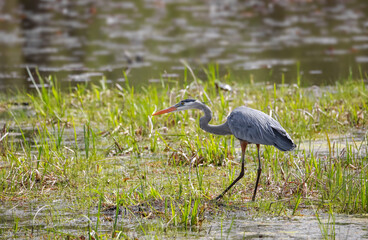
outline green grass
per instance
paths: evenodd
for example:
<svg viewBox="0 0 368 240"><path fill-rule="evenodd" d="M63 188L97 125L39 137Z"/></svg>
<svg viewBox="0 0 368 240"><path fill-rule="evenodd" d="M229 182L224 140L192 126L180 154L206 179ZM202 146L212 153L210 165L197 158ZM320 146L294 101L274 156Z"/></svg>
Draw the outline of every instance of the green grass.
<svg viewBox="0 0 368 240"><path fill-rule="evenodd" d="M57 210L50 206L51 214L44 217L50 222L71 221L59 214L64 211L98 218L79 228L85 233L85 229L95 238L151 236L153 232L172 234L198 234L205 219L224 207L211 201L238 176L240 165L239 145L237 140L228 136L214 136L200 130L198 121L202 113L195 110L152 117L153 111L167 107L185 98L193 98L206 102L214 112L213 124L222 123L233 108L244 104L270 114L280 122L298 144L296 151L284 153L270 146L262 147L262 157L263 171L256 203L250 202L256 176L257 163L255 146L251 146L247 149L245 176L220 202L225 206L246 206L252 216L297 216L300 210L305 209L335 213L359 214L368 213L368 162L364 151L367 145L366 132L368 121L368 95L361 80L351 80L320 88L300 88L300 77L295 85L241 84L231 83L231 78L219 76L216 66L211 66L206 70L208 78L191 82L186 70L186 85L147 86L137 91L127 83L123 86L107 86L103 78L99 84L80 85L63 93L54 78L42 79L38 75L36 80L43 84L33 93L16 93L11 98L1 97L2 122L6 123L0 138L0 201L8 205L36 202L37 206L51 205L56 201L66 202ZM62 228L50 227L45 234L49 236L79 236ZM231 85L235 91L227 92L216 88L217 78ZM137 228L129 229L119 217L119 212L138 224ZM21 231L19 219L15 216L13 227L7 231L15 233ZM23 232L34 231L32 226L23 226ZM362 133L362 137L354 138L351 133ZM328 231L321 224L321 230L326 236ZM324 154L315 153L323 148ZM108 224L103 225L103 217ZM337 135L343 138L336 140Z"/></svg>

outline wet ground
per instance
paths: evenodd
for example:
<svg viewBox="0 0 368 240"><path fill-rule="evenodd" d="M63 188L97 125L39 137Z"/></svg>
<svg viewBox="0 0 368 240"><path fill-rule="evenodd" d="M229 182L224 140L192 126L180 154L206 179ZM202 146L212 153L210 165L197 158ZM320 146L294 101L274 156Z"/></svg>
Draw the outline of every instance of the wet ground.
<svg viewBox="0 0 368 240"><path fill-rule="evenodd" d="M248 216L246 207L237 207L238 211L223 209L223 214L216 214L206 213L202 226L186 230L181 227L170 227L163 231L168 226L156 217L152 216L148 218L140 215L134 208L127 210L121 209L117 219L116 229L133 238L145 236L151 238L158 236L165 238L186 239L308 239L321 239L325 237L340 239L368 239L368 216L349 216L336 214L332 217L327 214L321 214L318 219L311 210L302 210L299 215L288 217L254 217ZM31 207L35 203L24 206L19 205L10 207L0 206L0 230L2 237L11 238L40 238L54 234L68 234L77 237L87 236L88 230L91 226L90 232L96 231L97 217L97 209L92 210L88 213L79 212L75 206L66 206L61 202L56 201L51 204L44 204L37 207ZM105 233L110 236L115 222L115 210L103 211L99 218L98 229L99 234ZM145 234L141 230L141 225L146 229Z"/></svg>
<svg viewBox="0 0 368 240"><path fill-rule="evenodd" d="M219 63L223 73L229 68L237 81L270 81L281 82L284 73L286 82L296 82L297 61L301 63L302 83L306 85L331 83L348 77L350 67L354 76L359 77L359 65L363 74L368 70L368 2L364 0L316 1L276 1L204 0L200 1L144 0L106 1L84 0L69 1L51 0L0 1L0 89L19 88L29 88L30 84L25 68L38 68L42 75L54 74L65 86L88 81L98 81L103 74L111 82L124 82L123 70L127 71L131 83L138 85L153 84L161 79L165 81L182 81L183 67L179 59L186 59L192 67L197 69L209 63Z"/></svg>
<svg viewBox="0 0 368 240"><path fill-rule="evenodd" d="M168 226L167 221L161 218L159 212L164 213L164 201L156 200L148 204L120 208L116 224L117 230L132 238L140 238L144 236L151 238L158 236L165 238L188 239L320 239L324 238L349 239L368 239L368 215L347 215L337 214L331 215L321 212L318 219L312 207L300 208L295 215L288 213L283 213L281 217L265 216L258 216L254 206L247 206L247 201L240 202L235 205L227 205L208 203L203 203L206 208L201 218L202 225L187 229L182 226ZM57 200L50 202L24 202L17 200L15 205L0 205L0 237L9 238L41 238L48 236L70 235L76 237L88 236L88 232L94 232L98 221L98 233L110 236L115 223L116 213L116 205L104 205L99 216L98 207L94 206L87 211L81 209L71 201ZM317 140L312 143L305 142L298 144L298 153L311 152L322 159L328 157L344 158L346 154L352 154L356 157L365 157L367 153L366 135L365 131L356 131L346 136L329 136L331 152L327 140ZM143 226L145 232L141 231Z"/></svg>
<svg viewBox="0 0 368 240"><path fill-rule="evenodd" d="M352 131L351 133L344 136L340 135L328 135L324 138L325 139L316 139L312 141L308 141L298 144L299 149L302 153L304 151L307 153L313 153L315 157L328 158L330 157L339 159L344 158L348 155L353 156L357 158L364 158L367 156L368 152L367 136L368 132L364 130L360 130L358 131ZM330 141L329 143L327 139L327 136Z"/></svg>

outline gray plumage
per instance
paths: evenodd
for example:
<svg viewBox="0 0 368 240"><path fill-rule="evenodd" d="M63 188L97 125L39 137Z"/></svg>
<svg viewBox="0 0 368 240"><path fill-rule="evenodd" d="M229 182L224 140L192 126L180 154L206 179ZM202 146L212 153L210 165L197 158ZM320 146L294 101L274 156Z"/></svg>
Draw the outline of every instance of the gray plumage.
<svg viewBox="0 0 368 240"><path fill-rule="evenodd" d="M240 140L244 140L250 143L266 145L272 145L280 150L285 151L293 150L296 146L289 135L282 126L278 122L268 115L258 110L257 110L243 106L237 108L228 116L227 121L229 127L233 135Z"/></svg>
<svg viewBox="0 0 368 240"><path fill-rule="evenodd" d="M181 101L177 104L169 108L157 112L152 115L157 115L170 112L192 109L198 109L204 112L204 116L199 119L200 128L210 133L220 135L233 135L240 140L242 151L242 168L239 177L233 181L227 189L215 199L220 199L237 181L243 177L244 173L244 156L247 145L252 143L257 145L258 155L258 160L259 164L256 184L252 200L254 201L256 196L257 188L262 168L261 167L259 148L260 144L265 145L272 145L280 150L285 151L293 150L296 146L291 138L284 128L274 119L261 111L243 106L234 109L229 115L226 122L220 125L213 125L209 124L212 118L212 112L208 106L203 103L193 99L186 99Z"/></svg>

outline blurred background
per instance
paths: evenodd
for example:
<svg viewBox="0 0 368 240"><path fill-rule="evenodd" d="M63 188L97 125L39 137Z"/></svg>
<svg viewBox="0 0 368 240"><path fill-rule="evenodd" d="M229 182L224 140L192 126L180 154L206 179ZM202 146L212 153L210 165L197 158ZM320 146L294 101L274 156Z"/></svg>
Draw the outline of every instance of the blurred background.
<svg viewBox="0 0 368 240"><path fill-rule="evenodd" d="M137 86L156 84L160 81L182 81L184 67L180 60L185 59L199 76L204 78L203 68L211 64L218 64L222 76L230 72L235 82L281 82L283 77L286 83L296 82L297 70L302 74L302 86L325 85L348 79L349 76L366 78L368 67L368 0L181 0L0 0L0 91L17 88L29 89L31 85L26 69L27 65L33 73L37 67L42 76L54 75L65 87L81 82L98 81L105 75L107 80L112 83L125 81L123 71L127 71L130 84Z"/></svg>

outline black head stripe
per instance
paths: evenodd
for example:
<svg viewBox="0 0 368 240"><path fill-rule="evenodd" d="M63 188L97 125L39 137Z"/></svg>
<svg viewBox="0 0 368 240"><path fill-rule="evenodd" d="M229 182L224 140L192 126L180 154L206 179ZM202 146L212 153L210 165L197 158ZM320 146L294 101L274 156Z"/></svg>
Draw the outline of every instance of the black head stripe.
<svg viewBox="0 0 368 240"><path fill-rule="evenodd" d="M197 100L191 99L186 99L184 100L181 101L185 103L190 102L194 102Z"/></svg>
<svg viewBox="0 0 368 240"><path fill-rule="evenodd" d="M176 107L184 106L185 104L192 103L196 101L195 99L184 99L186 100L181 100L180 102L176 104Z"/></svg>

